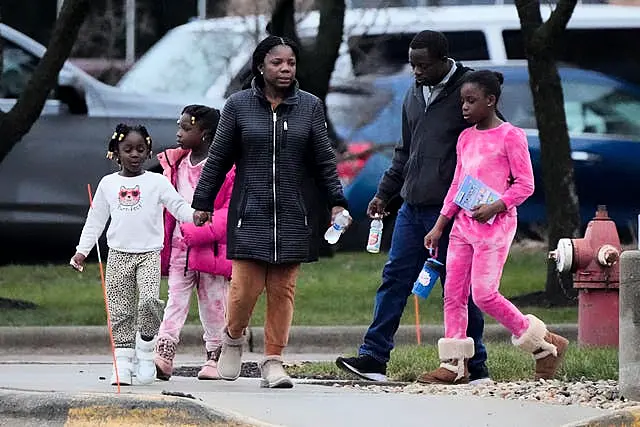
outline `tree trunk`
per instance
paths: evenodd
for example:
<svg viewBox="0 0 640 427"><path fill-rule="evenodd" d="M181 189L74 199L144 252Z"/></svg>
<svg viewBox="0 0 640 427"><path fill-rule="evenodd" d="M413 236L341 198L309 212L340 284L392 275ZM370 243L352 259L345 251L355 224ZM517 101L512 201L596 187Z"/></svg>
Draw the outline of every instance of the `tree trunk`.
<svg viewBox="0 0 640 427"><path fill-rule="evenodd" d="M3 48L3 39L4 38L0 37L0 79L1 77L4 69L3 66L4 51ZM2 21L2 16L0 13L0 24ZM0 112L0 116L1 118L1 114Z"/></svg>
<svg viewBox="0 0 640 427"><path fill-rule="evenodd" d="M270 34L288 37L297 43L300 48L299 64L296 75L301 88L315 95L325 103L331 77L342 41L345 9L346 9L344 0L318 0L317 3L320 15L318 35L313 46L305 48L301 43L296 30L295 17L295 0L278 0L272 14L271 21L268 27ZM346 148L345 143L338 136L331 122L327 116L327 124L329 135L336 150L342 153Z"/></svg>
<svg viewBox="0 0 640 427"><path fill-rule="evenodd" d="M576 0L561 0L546 23L542 22L539 1L515 0L520 18L529 72L529 77L540 141L542 171L548 228L549 251L555 249L560 238L577 236L580 228L579 203L575 188L573 166L561 82L554 56L554 44L564 31L576 4ZM571 277L560 279L553 262L548 261L545 291L548 301L552 303L562 303L576 294L572 286Z"/></svg>
<svg viewBox="0 0 640 427"><path fill-rule="evenodd" d="M40 115L49 94L56 86L58 74L69 55L76 39L79 30L88 13L90 6L90 0L66 0L57 21L47 50L36 68L30 81L12 109L6 113L0 113L0 162L7 156L10 151L31 128Z"/></svg>

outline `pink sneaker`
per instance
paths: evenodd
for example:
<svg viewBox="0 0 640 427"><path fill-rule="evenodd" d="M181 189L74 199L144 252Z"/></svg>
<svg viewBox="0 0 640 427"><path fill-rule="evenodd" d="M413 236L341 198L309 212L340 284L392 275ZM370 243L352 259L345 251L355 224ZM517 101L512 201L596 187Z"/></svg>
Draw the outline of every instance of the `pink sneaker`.
<svg viewBox="0 0 640 427"><path fill-rule="evenodd" d="M207 352L207 360L198 373L197 378L200 380L216 380L220 379L217 367L217 360L219 356L220 352L220 348L216 349L216 350Z"/></svg>
<svg viewBox="0 0 640 427"><path fill-rule="evenodd" d="M168 381L172 375L173 369L173 360L175 356L176 348L176 344L167 338L162 337L158 339L156 347L154 360L156 368L156 377L161 380Z"/></svg>

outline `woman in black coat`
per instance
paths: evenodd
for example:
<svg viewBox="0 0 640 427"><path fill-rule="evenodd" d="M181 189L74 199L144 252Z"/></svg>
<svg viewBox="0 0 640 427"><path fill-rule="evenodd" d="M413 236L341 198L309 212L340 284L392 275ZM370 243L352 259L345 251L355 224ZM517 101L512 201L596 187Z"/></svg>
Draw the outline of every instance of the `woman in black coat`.
<svg viewBox="0 0 640 427"><path fill-rule="evenodd" d="M236 177L228 214L227 255L234 262L226 316L227 320L221 353L217 366L220 378L233 381L240 376L243 336L258 297L266 288L267 308L265 327L265 357L261 363L262 387L292 387L293 383L284 370L281 355L287 343L293 313L295 286L300 263L317 260L312 237L316 213L307 209L311 204L306 190L314 180L326 195L334 217L348 206L336 170L336 159L327 134L323 105L318 98L299 89L295 78L298 49L295 43L285 38L269 36L256 47L252 60L253 81L251 87L231 96L223 109L214 141L193 198L194 221L198 226L209 220L211 207L229 169L236 164Z"/></svg>

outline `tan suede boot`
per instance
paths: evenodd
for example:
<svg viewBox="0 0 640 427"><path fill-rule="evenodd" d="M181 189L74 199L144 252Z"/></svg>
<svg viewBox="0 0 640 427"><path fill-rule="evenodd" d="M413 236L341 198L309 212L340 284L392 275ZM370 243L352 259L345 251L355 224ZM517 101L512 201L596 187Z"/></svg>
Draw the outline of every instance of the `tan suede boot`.
<svg viewBox="0 0 640 427"><path fill-rule="evenodd" d="M545 324L539 319L532 315L525 315L529 320L529 327L520 338L512 337L512 343L527 352L531 353L536 361L535 374L535 379L550 379L554 378L565 354L568 347L568 340L563 337L548 331Z"/></svg>
<svg viewBox="0 0 640 427"><path fill-rule="evenodd" d="M472 338L461 339L441 338L438 342L439 357L441 361L440 367L430 372L423 373L416 381L426 384L445 384L449 385L460 384L467 384L469 381L469 375L467 365L468 359L474 356L474 342Z"/></svg>
<svg viewBox="0 0 640 427"><path fill-rule="evenodd" d="M275 355L270 356L266 356L259 364L262 378L260 386L266 388L293 388L293 382L289 375L286 372L283 366L283 360L281 356Z"/></svg>

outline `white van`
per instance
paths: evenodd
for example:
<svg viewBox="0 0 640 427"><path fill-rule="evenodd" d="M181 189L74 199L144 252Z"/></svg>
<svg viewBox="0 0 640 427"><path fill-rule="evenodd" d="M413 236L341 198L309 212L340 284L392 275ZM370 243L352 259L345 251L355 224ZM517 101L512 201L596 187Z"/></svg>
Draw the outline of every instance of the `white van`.
<svg viewBox="0 0 640 427"><path fill-rule="evenodd" d="M419 31L429 29L442 31L449 39L451 56L458 60L489 60L501 62L511 59L524 59L524 51L517 12L514 5L484 5L480 6L414 7L375 9L351 9L346 11L343 41L332 78L336 81L363 74L395 72L407 63L407 51L410 40ZM249 71L252 52L258 41L265 36L268 17L262 16L228 17L192 22L173 29L148 51L120 81L119 86L142 92L163 92L209 98L213 106L220 107L229 95L240 88ZM640 59L637 55L637 42L640 38L640 7L596 4L580 4L576 7L565 34L559 42L557 60L583 68L592 69L640 83ZM319 12L313 11L297 15L297 30L303 46L312 44L318 30ZM541 10L545 21L551 12L551 6L542 5Z"/></svg>

